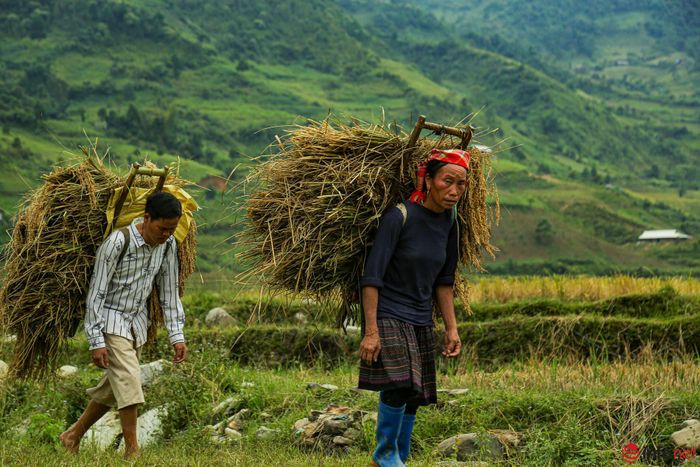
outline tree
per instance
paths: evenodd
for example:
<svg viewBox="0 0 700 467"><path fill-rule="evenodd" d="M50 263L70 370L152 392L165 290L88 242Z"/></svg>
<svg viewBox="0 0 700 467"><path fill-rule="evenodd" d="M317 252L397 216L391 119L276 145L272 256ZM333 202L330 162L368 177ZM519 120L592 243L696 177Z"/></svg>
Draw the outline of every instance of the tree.
<svg viewBox="0 0 700 467"><path fill-rule="evenodd" d="M547 219L541 219L538 223L535 232L535 240L538 244L543 245L547 245L551 244L554 238L554 233L552 225Z"/></svg>
<svg viewBox="0 0 700 467"><path fill-rule="evenodd" d="M660 170L657 164L652 164L648 171L647 172L647 176L651 178L659 178L660 176Z"/></svg>

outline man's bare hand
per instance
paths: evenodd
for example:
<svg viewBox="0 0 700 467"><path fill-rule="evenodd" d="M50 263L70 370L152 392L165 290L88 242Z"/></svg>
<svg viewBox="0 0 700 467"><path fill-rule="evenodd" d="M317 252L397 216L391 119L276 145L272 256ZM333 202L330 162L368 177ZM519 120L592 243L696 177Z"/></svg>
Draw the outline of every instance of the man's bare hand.
<svg viewBox="0 0 700 467"><path fill-rule="evenodd" d="M173 345L174 349L174 354L173 363L176 364L182 363L186 359L187 353L187 347L184 342L180 342Z"/></svg>
<svg viewBox="0 0 700 467"><path fill-rule="evenodd" d="M103 347L92 350L92 360L94 364L100 368L107 369L109 365L108 357L108 353L107 348Z"/></svg>

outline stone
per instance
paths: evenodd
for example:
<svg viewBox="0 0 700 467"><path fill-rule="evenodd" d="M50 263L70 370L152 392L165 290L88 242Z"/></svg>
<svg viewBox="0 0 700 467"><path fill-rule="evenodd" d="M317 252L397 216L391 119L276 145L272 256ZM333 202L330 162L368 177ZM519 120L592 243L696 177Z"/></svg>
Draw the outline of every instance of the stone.
<svg viewBox="0 0 700 467"><path fill-rule="evenodd" d="M518 448L521 442L522 435L514 431L508 430L489 430L489 434L495 436L502 445L507 449Z"/></svg>
<svg viewBox="0 0 700 467"><path fill-rule="evenodd" d="M436 392L446 394L452 396L458 396L466 394L469 392L469 389L463 388L459 389L440 389Z"/></svg>
<svg viewBox="0 0 700 467"><path fill-rule="evenodd" d="M294 424L293 429L298 433L305 430L303 429L312 422L307 418L302 418L304 419L297 420Z"/></svg>
<svg viewBox="0 0 700 467"><path fill-rule="evenodd" d="M225 436L229 439L234 440L241 440L243 435L237 430L233 429L227 427L224 432Z"/></svg>
<svg viewBox="0 0 700 467"><path fill-rule="evenodd" d="M321 415L325 415L325 411L313 410L310 413L309 417L308 417L311 422L318 420Z"/></svg>
<svg viewBox="0 0 700 467"><path fill-rule="evenodd" d="M59 368L58 368L56 372L59 377L65 378L70 377L77 374L78 372L78 368L74 366L68 365L64 365Z"/></svg>
<svg viewBox="0 0 700 467"><path fill-rule="evenodd" d="M341 416L337 416L330 419L324 419L322 422L323 426L322 429L322 433L326 435L333 436L340 435L344 433L350 426L350 421L348 417L342 418L338 418Z"/></svg>
<svg viewBox="0 0 700 467"><path fill-rule="evenodd" d="M308 319L307 315L303 312L298 312L294 315L294 319L298 324L305 325L308 323Z"/></svg>
<svg viewBox="0 0 700 467"><path fill-rule="evenodd" d="M245 381L241 383L241 387L244 388L250 388L255 387L255 384L253 382L249 382Z"/></svg>
<svg viewBox="0 0 700 467"><path fill-rule="evenodd" d="M225 423L223 422L219 422L212 426L211 427L211 428L215 434L222 435L225 427Z"/></svg>
<svg viewBox="0 0 700 467"><path fill-rule="evenodd" d="M461 434L453 436L441 442L437 448L441 455L445 457L453 457L456 453L457 461L466 461L486 458L490 460L499 460L504 458L505 453L503 447L495 435L488 434L483 437L479 437L476 433L471 433L467 434Z"/></svg>
<svg viewBox="0 0 700 467"><path fill-rule="evenodd" d="M162 359L147 363L140 366L141 380L143 386L148 386L162 373L164 369L164 365L165 361Z"/></svg>
<svg viewBox="0 0 700 467"><path fill-rule="evenodd" d="M321 384L314 382L308 382L306 388L306 389L316 393L322 393L335 391L339 389L337 386L330 384Z"/></svg>
<svg viewBox="0 0 700 467"><path fill-rule="evenodd" d="M348 446L352 444L353 440L346 438L342 436L335 436L332 440L333 443L339 446Z"/></svg>
<svg viewBox="0 0 700 467"><path fill-rule="evenodd" d="M271 429L264 426L260 426L256 431L255 435L257 439L266 440L271 439L275 437L281 431L278 429Z"/></svg>
<svg viewBox="0 0 700 467"><path fill-rule="evenodd" d="M227 419L227 427L234 430L241 431L245 426L245 421L250 418L251 413L250 409L241 409L241 410Z"/></svg>
<svg viewBox="0 0 700 467"><path fill-rule="evenodd" d="M245 408L240 410L229 418L227 421L230 422L235 420L240 421L242 421L247 420L251 418L252 413L250 409Z"/></svg>
<svg viewBox="0 0 700 467"><path fill-rule="evenodd" d="M296 443L310 447L326 449L330 451L341 449L345 449L362 438L362 429L363 417L371 415L366 412L348 407L330 404L322 411L312 410L307 418L298 420L294 425L294 433L297 437Z"/></svg>
<svg viewBox="0 0 700 467"><path fill-rule="evenodd" d="M162 434L163 419L168 416L168 411L166 407L159 407L148 411L137 418L137 439L140 447L146 447L155 443Z"/></svg>
<svg viewBox="0 0 700 467"><path fill-rule="evenodd" d="M230 429L234 430L239 431L243 430L245 425L243 421L241 420L232 420L227 423L226 428L226 429Z"/></svg>
<svg viewBox="0 0 700 467"><path fill-rule="evenodd" d="M266 412L261 412L259 415L259 417L264 419L268 419L273 417L272 415Z"/></svg>
<svg viewBox="0 0 700 467"><path fill-rule="evenodd" d="M109 448L114 447L117 437L121 435L121 426L118 412L113 410L108 412L89 429L86 433L81 444L91 444L102 450Z"/></svg>
<svg viewBox="0 0 700 467"><path fill-rule="evenodd" d="M683 428L680 430L675 432L671 435L671 439L676 447L681 449L700 450L700 421L692 419L694 420L687 420L682 424Z"/></svg>
<svg viewBox="0 0 700 467"><path fill-rule="evenodd" d="M215 418L226 414L238 403L238 399L235 397L229 397L223 401L213 408L212 412L212 416Z"/></svg>
<svg viewBox="0 0 700 467"><path fill-rule="evenodd" d="M345 328L346 332L352 334L359 334L361 331L361 327L353 325L347 325Z"/></svg>
<svg viewBox="0 0 700 467"><path fill-rule="evenodd" d="M235 320L224 308L218 307L210 310L207 314L205 318L205 324L209 327L222 327L233 326L237 324Z"/></svg>
<svg viewBox="0 0 700 467"><path fill-rule="evenodd" d="M7 376L9 372L9 367L4 361L0 360L0 380L4 379Z"/></svg>

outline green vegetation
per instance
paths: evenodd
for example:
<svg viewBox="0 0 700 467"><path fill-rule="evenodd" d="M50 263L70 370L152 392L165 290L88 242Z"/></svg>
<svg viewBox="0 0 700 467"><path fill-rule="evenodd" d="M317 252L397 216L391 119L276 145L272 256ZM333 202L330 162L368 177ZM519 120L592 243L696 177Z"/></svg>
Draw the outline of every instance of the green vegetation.
<svg viewBox="0 0 700 467"><path fill-rule="evenodd" d="M11 217L23 192L39 183L41 174L79 154L75 146L99 135L109 159L122 171L128 162L149 158L159 164L172 163L182 156L181 174L196 182L211 174L225 178L238 166L227 187L239 183L251 162L287 125L324 117L328 111L373 120L395 121L408 129L420 112L433 121L456 123L472 112L480 133L476 142L496 148L494 174L505 210L495 239L502 252L488 268L492 273L611 272L697 273L700 226L700 191L697 158L700 140L697 109L697 8L689 3L615 1L613 5L549 2L535 7L526 2L454 0L438 2L327 0L249 3L233 0L214 3L201 0L59 1L37 0L30 2L7 1L0 16L0 210ZM240 218L231 208L240 202L241 192L196 193L201 201L200 272L226 274L239 269L232 237ZM696 237L687 244L639 248L633 244L642 229L677 228Z"/></svg>
<svg viewBox="0 0 700 467"><path fill-rule="evenodd" d="M418 465L433 465L437 460L435 449L439 442L452 434L502 429L518 431L523 437L522 449L510 453L509 462L519 465L610 464L619 460L620 447L631 440L646 447L650 456L655 445L668 459L668 437L684 421L700 412L698 385L698 361L689 354L678 353L670 363L644 351L608 361L594 358L584 365L564 354L543 360L544 354L530 354L496 366L486 365L466 348L463 360L449 364L440 358L439 388L468 388L468 393L457 397L440 394L439 405L420 410L414 436L414 462ZM358 445L342 455L302 449L294 445L293 422L332 403L376 411L376 394L355 390L357 371L354 359L330 367L328 359L317 359L311 367L300 360L289 366L262 359L271 347L280 355L287 351L272 333L255 334L258 346L236 346L235 356L248 355L247 362L259 361L256 366L242 366L229 358L231 345L241 336L235 332L206 332L189 327L191 357L187 363L174 368L166 366L165 372L146 390L146 402L143 411L167 404L169 411L159 443L145 449L140 462L190 464L228 463L243 465L358 465L366 463L374 442L373 425L368 421ZM74 421L88 400L84 390L100 378L100 370L90 364L86 341L81 336L63 356L63 361L80 367L76 377L42 381L0 381L0 461L4 464L47 464L86 465L119 463L119 453L85 447L77 458L64 454L55 441L55 434ZM236 409L249 408L252 415L242 441L224 445L211 442L205 427L214 422L212 408L227 397L235 397ZM156 348L149 348L142 359L171 358L171 348L163 342ZM315 395L304 387L311 381L335 384L340 390ZM281 430L270 440L257 440L252 434L260 425ZM0 346L0 356L5 357L9 350L7 343ZM490 339L508 340L496 335ZM655 458L646 458L653 466Z"/></svg>

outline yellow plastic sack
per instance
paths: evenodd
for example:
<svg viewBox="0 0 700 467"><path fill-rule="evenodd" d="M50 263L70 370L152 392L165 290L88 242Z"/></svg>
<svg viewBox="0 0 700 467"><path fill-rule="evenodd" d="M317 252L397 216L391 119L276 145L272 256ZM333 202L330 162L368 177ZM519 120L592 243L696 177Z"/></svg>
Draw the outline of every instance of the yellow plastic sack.
<svg viewBox="0 0 700 467"><path fill-rule="evenodd" d="M144 215L147 197L154 191L152 189L132 187L129 191L118 218L115 224L114 219L115 206L124 188L119 186L114 192L109 201L106 214L108 225L106 232L105 237L110 233L128 225L135 219ZM172 194L179 200L182 206L182 215L174 234L177 241L182 242L187 235L193 218L193 214L199 207L195 200L185 191L179 187L171 185L165 185L162 190Z"/></svg>

